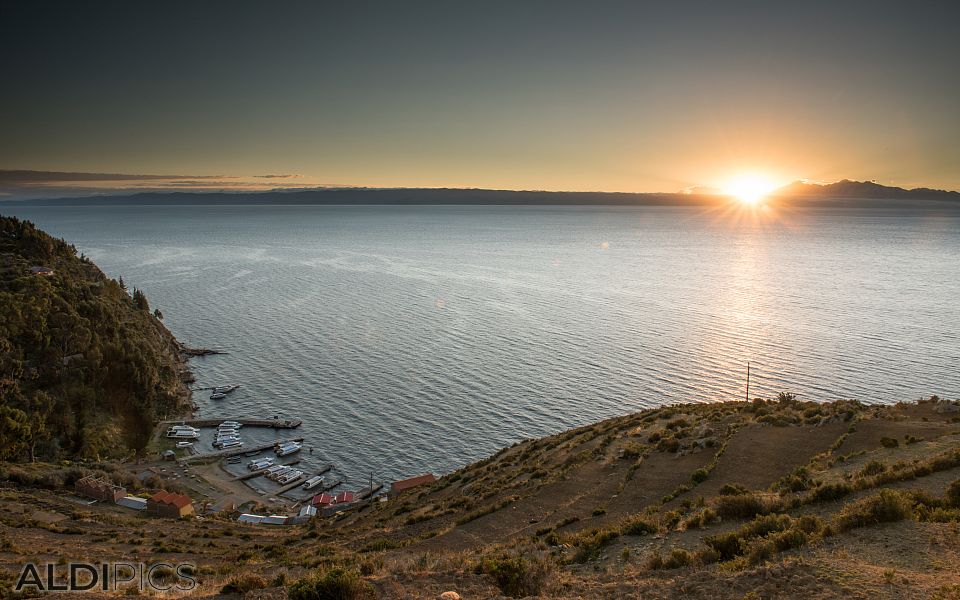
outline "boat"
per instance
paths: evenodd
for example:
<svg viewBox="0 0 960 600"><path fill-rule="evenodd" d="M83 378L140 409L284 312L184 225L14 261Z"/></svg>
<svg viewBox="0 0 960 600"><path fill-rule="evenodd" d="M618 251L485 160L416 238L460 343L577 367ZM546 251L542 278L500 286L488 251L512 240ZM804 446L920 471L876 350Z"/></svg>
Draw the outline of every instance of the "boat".
<svg viewBox="0 0 960 600"><path fill-rule="evenodd" d="M183 439L197 439L200 435L195 431L169 429L166 434L166 438Z"/></svg>
<svg viewBox="0 0 960 600"><path fill-rule="evenodd" d="M228 394L234 391L240 387L239 384L231 384L227 385L217 386L212 389L216 393Z"/></svg>
<svg viewBox="0 0 960 600"><path fill-rule="evenodd" d="M269 467L273 466L274 458L266 457L251 461L247 466L251 470L258 470L265 469Z"/></svg>
<svg viewBox="0 0 960 600"><path fill-rule="evenodd" d="M276 452L277 456L284 456L292 454L299 452L302 448L302 444L295 442L290 442L288 443L284 443L277 447Z"/></svg>
<svg viewBox="0 0 960 600"><path fill-rule="evenodd" d="M278 478L277 482L281 484L288 484L303 476L303 471L297 470L291 470Z"/></svg>
<svg viewBox="0 0 960 600"><path fill-rule="evenodd" d="M304 489L309 490L323 484L324 480L323 476L318 475L313 477L312 477L305 481L302 486Z"/></svg>
<svg viewBox="0 0 960 600"><path fill-rule="evenodd" d="M266 475L269 476L274 474L285 469L290 468L283 465L274 465L266 469Z"/></svg>
<svg viewBox="0 0 960 600"><path fill-rule="evenodd" d="M220 426L234 426L238 428L242 427L242 423L241 423L237 421L224 421L220 423Z"/></svg>
<svg viewBox="0 0 960 600"><path fill-rule="evenodd" d="M185 448L192 447L193 443L189 441L180 441L176 443L176 447L179 448Z"/></svg>
<svg viewBox="0 0 960 600"><path fill-rule="evenodd" d="M231 440L221 444L221 450L225 450L237 448L241 448L244 444L241 440Z"/></svg>
<svg viewBox="0 0 960 600"><path fill-rule="evenodd" d="M226 397L226 394L221 392L216 392L216 391L211 394L210 399L213 400L217 400L222 399Z"/></svg>
<svg viewBox="0 0 960 600"><path fill-rule="evenodd" d="M267 473L266 477L275 481L282 477L293 470L292 467L287 466L284 466L276 471Z"/></svg>

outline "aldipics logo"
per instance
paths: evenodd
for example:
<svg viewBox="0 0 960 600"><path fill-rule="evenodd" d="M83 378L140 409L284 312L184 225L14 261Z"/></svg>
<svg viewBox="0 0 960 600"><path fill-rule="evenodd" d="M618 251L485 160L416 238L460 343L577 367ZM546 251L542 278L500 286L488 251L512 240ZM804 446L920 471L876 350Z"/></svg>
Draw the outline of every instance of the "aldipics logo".
<svg viewBox="0 0 960 600"><path fill-rule="evenodd" d="M158 592L187 592L193 590L197 584L195 577L196 567L188 563L173 564L160 562L152 564L114 562L101 564L79 563L68 563L61 565L28 563L24 565L12 591L19 592L31 590L46 592L119 591L135 587L142 592L150 590Z"/></svg>

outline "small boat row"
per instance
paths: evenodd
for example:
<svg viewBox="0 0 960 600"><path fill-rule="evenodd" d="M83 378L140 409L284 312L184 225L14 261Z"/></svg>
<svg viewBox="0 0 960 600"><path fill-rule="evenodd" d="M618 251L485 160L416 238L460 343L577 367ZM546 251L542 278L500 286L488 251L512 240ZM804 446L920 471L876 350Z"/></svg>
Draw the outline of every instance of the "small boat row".
<svg viewBox="0 0 960 600"><path fill-rule="evenodd" d="M217 400L225 398L227 394L231 393L240 387L238 384L229 384L231 385L218 386L213 388L210 398L212 400Z"/></svg>
<svg viewBox="0 0 960 600"><path fill-rule="evenodd" d="M184 425L175 425L167 429L166 438L189 440L193 439L194 440L199 438L199 429Z"/></svg>
<svg viewBox="0 0 960 600"><path fill-rule="evenodd" d="M265 469L274 465L275 459L270 457L265 457L251 461L247 466L249 470L254 471Z"/></svg>
<svg viewBox="0 0 960 600"><path fill-rule="evenodd" d="M267 469L265 476L270 479L282 485L287 484L303 476L304 472L301 470L295 469L289 466L280 465L276 465Z"/></svg>
<svg viewBox="0 0 960 600"><path fill-rule="evenodd" d="M244 444L239 435L239 430L242 426L239 422L233 421L224 421L218 426L214 441L213 446L223 450L241 448Z"/></svg>

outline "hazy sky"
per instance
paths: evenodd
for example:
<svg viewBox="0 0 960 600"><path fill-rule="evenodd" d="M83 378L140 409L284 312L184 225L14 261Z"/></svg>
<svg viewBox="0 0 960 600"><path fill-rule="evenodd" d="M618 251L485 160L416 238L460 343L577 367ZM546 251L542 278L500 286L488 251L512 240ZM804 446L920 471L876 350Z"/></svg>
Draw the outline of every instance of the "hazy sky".
<svg viewBox="0 0 960 600"><path fill-rule="evenodd" d="M118 2L3 2L0 17L3 77L0 168L119 173L220 175L299 174L302 182L383 186L450 186L569 190L675 191L696 184L717 185L741 171L759 171L780 179L876 179L884 183L960 189L960 2L734 2L546 2L445 1L439 2Z"/></svg>

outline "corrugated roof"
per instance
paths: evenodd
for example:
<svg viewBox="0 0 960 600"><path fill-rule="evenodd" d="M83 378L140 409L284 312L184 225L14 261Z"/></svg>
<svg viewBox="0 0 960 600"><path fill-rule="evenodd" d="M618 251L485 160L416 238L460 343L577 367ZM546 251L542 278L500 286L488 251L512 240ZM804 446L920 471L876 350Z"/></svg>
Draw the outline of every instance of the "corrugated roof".
<svg viewBox="0 0 960 600"><path fill-rule="evenodd" d="M396 481L391 484L391 489L394 491L402 491L421 485L434 482L436 479L434 475L429 473L402 480Z"/></svg>

